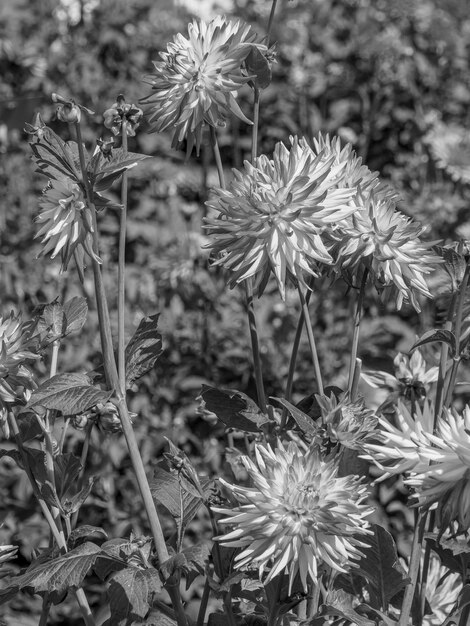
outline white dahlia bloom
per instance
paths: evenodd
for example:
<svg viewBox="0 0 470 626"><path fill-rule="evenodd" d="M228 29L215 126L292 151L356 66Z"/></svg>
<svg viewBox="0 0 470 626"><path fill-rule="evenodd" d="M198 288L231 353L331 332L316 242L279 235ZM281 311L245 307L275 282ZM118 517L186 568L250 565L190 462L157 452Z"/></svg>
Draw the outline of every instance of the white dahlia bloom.
<svg viewBox="0 0 470 626"><path fill-rule="evenodd" d="M293 279L305 285L304 273L314 276L318 274L318 263L332 264L333 260L325 242L325 231L336 228L336 224L353 213L357 207L351 202L356 190L337 186L347 162L334 164L334 155L324 160L322 152L317 156L304 138L291 137L290 150L281 142L276 144L272 160L263 154L252 163L244 162L245 171L233 170L234 178L228 189L216 189L212 198L206 204L218 212L217 216L206 218L208 231L213 241L211 245L213 252L219 257L215 264L221 265L232 273L229 281L230 287L252 277L254 281L254 291L261 296L272 270L275 276L281 295L284 300L287 279Z"/></svg>
<svg viewBox="0 0 470 626"><path fill-rule="evenodd" d="M364 503L367 496L367 489L358 476L337 477L338 466L335 460L325 462L321 460L317 449L311 448L307 453L291 441L286 448L281 444L274 450L269 446L256 446L256 462L245 456L242 461L253 483L253 487L243 487L222 482L239 504L233 509L213 508L225 516L219 523L233 527L226 535L215 538L224 546L241 547L242 551L235 559L237 569L252 565L259 568L260 576L269 568L265 583L287 570L290 590L298 573L303 587L306 591L308 580L316 582L319 563L323 563L340 572L348 571L362 555L361 548L365 546L358 537L369 533L366 518L373 510Z"/></svg>
<svg viewBox="0 0 470 626"><path fill-rule="evenodd" d="M153 131L161 132L169 128L174 128L173 146L178 147L187 138L190 152L195 142L198 152L202 138L202 131L204 123L214 127L224 124L227 117L234 114L242 120L251 124L240 109L235 97L237 91L251 79L242 73L242 65L254 45L264 51L266 47L257 42L257 37L249 25L219 16L210 22L196 21L188 25L188 39L181 34L175 35L173 43L167 44L167 52L160 52L162 61L154 62L154 74L148 76L147 82L152 86L152 93L140 101L151 106L148 120Z"/></svg>

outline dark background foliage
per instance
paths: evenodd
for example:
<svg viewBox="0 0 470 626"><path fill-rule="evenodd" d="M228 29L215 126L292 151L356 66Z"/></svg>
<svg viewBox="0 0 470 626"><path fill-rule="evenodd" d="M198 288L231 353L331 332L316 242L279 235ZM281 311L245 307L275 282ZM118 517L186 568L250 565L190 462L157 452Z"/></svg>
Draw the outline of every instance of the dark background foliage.
<svg viewBox="0 0 470 626"><path fill-rule="evenodd" d="M470 173L470 144L468 138L470 21L465 0L298 0L280 2L271 37L278 51L271 84L261 95L260 151L269 154L277 141L287 142L290 134L312 136L320 131L335 134L352 143L367 165L392 183L401 195L400 209L428 225L427 238L447 241L470 236L467 215ZM87 296L91 313L84 332L65 341L60 354L61 371L86 371L100 364L96 314L90 275L81 286L72 270L61 276L58 262L37 257L41 244L35 239L38 198L46 180L34 173L23 128L37 111L66 139L69 130L53 119L52 91L73 98L97 113L87 118L85 138L91 150L96 137L107 137L101 115L121 92L134 103L149 92L142 79L176 32L184 32L191 17L181 2L145 0L62 1L3 0L0 13L0 314L19 309L29 318L40 304L79 295ZM209 265L201 223L210 186L218 183L209 151L185 161L185 154L170 150L170 135L148 135L144 123L129 148L153 156L131 172L127 258L128 332L130 337L142 317L159 311L165 350L155 369L132 390L130 403L148 471L157 465L168 435L208 476L225 472L223 453L226 442L223 428L199 417L196 398L203 383L238 389L254 397L254 384L250 373L248 332L242 292L227 290L221 273ZM141 505L136 505L136 488L121 436L98 433L93 434L88 471L100 477L81 513L81 521L104 527L111 537L148 532ZM370 292L360 354L366 366L390 370L396 350L407 351L422 328L434 325L442 303L425 304L421 322L407 306L398 315ZM0 464L0 540L21 545L16 568L28 564L31 551L47 544L47 533L25 478L5 459ZM321 285L311 301L324 377L328 384L344 385L346 360L351 330L350 296L343 287ZM257 305L268 394L281 396L299 308L294 293L281 303L273 286ZM118 227L118 214L101 214L100 229L111 306L114 310ZM240 166L250 151L250 130L233 119L220 134L225 166ZM232 11L264 34L271 4L268 0L235 0ZM38 603L23 596L1 609L7 624L35 625ZM296 401L315 390L307 346L303 344L295 388ZM410 513L399 505L390 522L404 552ZM51 613L51 623L74 623L69 603ZM203 516L192 523L193 539L204 534L209 526ZM74 431L67 442L70 450L79 453L83 435ZM251 116L251 93L248 87L239 98L244 112ZM102 590L90 581L95 604L99 606ZM38 376L47 377L48 362L38 365ZM458 141L449 144L448 128L457 130Z"/></svg>

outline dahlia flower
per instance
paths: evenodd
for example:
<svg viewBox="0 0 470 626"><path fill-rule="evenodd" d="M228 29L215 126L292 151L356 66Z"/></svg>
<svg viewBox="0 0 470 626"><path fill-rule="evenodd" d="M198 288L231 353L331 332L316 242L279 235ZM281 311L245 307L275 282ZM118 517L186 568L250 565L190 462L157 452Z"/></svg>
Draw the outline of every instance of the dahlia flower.
<svg viewBox="0 0 470 626"><path fill-rule="evenodd" d="M442 565L440 559L435 553L431 551L426 588L426 598L429 603L431 611L423 617L423 626L441 626L450 614L456 602L462 588L461 576L455 572L450 572L446 566Z"/></svg>
<svg viewBox="0 0 470 626"><path fill-rule="evenodd" d="M416 310L421 311L417 296L421 294L427 297L432 297L425 280L425 275L433 271L439 259L428 250L432 244L420 241L420 236L425 229L395 209L395 195L384 187L378 189L358 190L358 195L355 199L355 203L362 207L342 223L335 235L339 242L335 251L337 255L337 269L350 271L361 267L369 270L376 285L382 292L391 291L395 293L397 308L400 309L404 300L409 301Z"/></svg>
<svg viewBox="0 0 470 626"><path fill-rule="evenodd" d="M32 390L35 386L32 373L26 364L29 361L41 358L33 349L32 325L28 322L22 322L20 314L16 315L12 312L9 317L4 318L0 315L0 423L4 424L8 406L16 402L26 389Z"/></svg>
<svg viewBox="0 0 470 626"><path fill-rule="evenodd" d="M420 444L424 433L432 434L433 428L434 414L432 404L428 402L424 403L423 407L416 406L414 417L403 402L399 401L395 417L395 426L384 416L378 417L378 429L370 434L369 438L362 443L363 453L362 457L373 462L384 474L379 480L383 480L393 475L413 471L420 461Z"/></svg>
<svg viewBox="0 0 470 626"><path fill-rule="evenodd" d="M149 76L147 81L152 87L152 93L140 101L151 106L149 120L152 130L160 132L170 128L174 128L173 147L179 147L184 140L188 139L188 152L192 150L194 143L199 151L204 123L213 127L224 125L226 118L233 113L243 121L251 124L241 110L235 98L236 92L251 79L242 73L242 65L254 44L262 50L266 47L256 42L256 35L248 25L219 16L210 22L196 21L188 25L188 39L181 34L175 35L173 43L167 44L167 52L160 52L162 61L154 62L155 72Z"/></svg>
<svg viewBox="0 0 470 626"><path fill-rule="evenodd" d="M397 393L397 397L402 396L408 399L420 399L425 397L431 383L436 381L438 377L438 366L427 368L426 364L420 350L416 349L410 357L400 352L394 357L395 375L382 371L366 371L362 372L361 376L368 384L374 388L388 388Z"/></svg>
<svg viewBox="0 0 470 626"><path fill-rule="evenodd" d="M88 255L100 263L101 261L94 251L92 235L93 229L91 212L87 205L83 190L78 184L68 179L50 180L40 203L41 212L35 220L42 225L35 238L43 236L44 247L40 254L52 253L50 258L54 259L60 252L62 260L62 270L66 270L71 257L77 248L86 251Z"/></svg>
<svg viewBox="0 0 470 626"><path fill-rule="evenodd" d="M354 194L354 190L336 186L346 162L334 164L334 156L324 159L322 153L317 156L305 140L293 137L290 150L281 142L276 144L272 160L263 154L252 163L245 162L243 172L233 170L234 176L228 190L216 189L213 198L206 203L218 212L218 216L206 218L206 223L213 240L211 247L216 256L221 255L216 263L231 271L230 287L252 277L254 281L254 291L261 296L272 270L274 274L283 300L287 279L291 278L305 285L304 272L316 277L318 263L332 264L333 260L324 242L324 229L334 228L337 223L352 214L357 207L350 201Z"/></svg>
<svg viewBox="0 0 470 626"><path fill-rule="evenodd" d="M233 527L226 535L215 538L224 546L243 548L242 552L235 557L236 568L252 565L259 567L260 577L266 569L270 568L265 583L287 570L289 577L289 593L298 572L305 591L309 579L315 583L319 563L325 563L337 571L345 572L362 556L361 549L364 545L357 536L368 534L368 524L365 518L372 510L363 502L367 496L367 488L358 476L337 477L338 466L335 460L325 462L321 460L317 449L311 447L307 453L291 441L285 449L281 443L274 451L269 445L256 447L256 463L247 457L242 457L242 461L253 483L254 487L242 487L221 481L239 503L234 509L213 508L226 517L219 522Z"/></svg>
<svg viewBox="0 0 470 626"><path fill-rule="evenodd" d="M420 433L419 444L419 463L414 467L411 475L404 481L417 491L413 496L417 501L417 505L425 507L437 506L438 520L447 525L454 520L458 523L461 530L468 530L470 526L470 407L467 405L461 414L454 410L444 408L442 415L438 418L435 435L428 429Z"/></svg>

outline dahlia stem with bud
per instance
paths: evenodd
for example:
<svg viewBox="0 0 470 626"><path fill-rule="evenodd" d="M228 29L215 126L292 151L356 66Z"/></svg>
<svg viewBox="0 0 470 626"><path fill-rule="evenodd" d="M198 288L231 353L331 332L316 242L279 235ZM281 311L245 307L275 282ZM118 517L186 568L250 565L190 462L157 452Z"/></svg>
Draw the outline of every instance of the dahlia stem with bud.
<svg viewBox="0 0 470 626"><path fill-rule="evenodd" d="M259 407L265 414L267 411L267 407L264 386L260 354L256 316L254 308L253 286L251 278L248 278L245 282L248 320L254 366L254 371Z"/></svg>
<svg viewBox="0 0 470 626"><path fill-rule="evenodd" d="M356 358L357 360L357 355L360 331L360 327L363 311L363 304L367 280L369 271L366 267L363 272L355 309L353 335L351 349L351 355L349 372L348 385L351 400L354 400L353 392L353 388L355 376L355 372L357 365Z"/></svg>
<svg viewBox="0 0 470 626"><path fill-rule="evenodd" d="M225 179L223 168L217 136L216 129L212 126L210 126L210 138L216 164L219 180L220 187L224 189L226 188Z"/></svg>
<svg viewBox="0 0 470 626"><path fill-rule="evenodd" d="M122 207L120 217L119 243L118 258L118 351L118 371L121 393L126 394L126 377L125 354L125 258L127 219L128 197L128 175L126 170L122 173L121 188L121 203ZM121 128L122 148L125 154L128 149L127 130L127 121L123 115Z"/></svg>

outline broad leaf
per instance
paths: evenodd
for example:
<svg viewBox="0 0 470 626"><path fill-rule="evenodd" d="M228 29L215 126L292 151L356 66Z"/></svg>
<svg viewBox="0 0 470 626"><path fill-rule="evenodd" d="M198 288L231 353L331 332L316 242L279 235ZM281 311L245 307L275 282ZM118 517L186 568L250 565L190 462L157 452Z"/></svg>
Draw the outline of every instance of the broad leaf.
<svg viewBox="0 0 470 626"><path fill-rule="evenodd" d="M168 472L161 467L157 467L150 485L152 496L170 512L179 527L185 528L193 518L203 501L202 495L195 495L193 490L188 493L178 478L178 474ZM183 512L183 517L181 520L181 512Z"/></svg>
<svg viewBox="0 0 470 626"><path fill-rule="evenodd" d="M128 344L125 351L126 367L126 382L128 389L139 378L151 369L162 352L162 339L160 334L157 329L159 313L142 319L134 335Z"/></svg>
<svg viewBox="0 0 470 626"><path fill-rule="evenodd" d="M451 331L443 329L434 329L428 331L424 333L412 347L409 351L412 351L421 346L429 343L433 343L437 342L446 343L450 347L452 356L454 356L456 352L456 340L455 336Z"/></svg>
<svg viewBox="0 0 470 626"><path fill-rule="evenodd" d="M211 552L212 542L205 542L186 549L174 555L162 564L160 570L165 581L175 574L182 573L186 575L186 589L188 589L196 576L204 574L205 568L208 563Z"/></svg>
<svg viewBox="0 0 470 626"><path fill-rule="evenodd" d="M39 406L49 409L54 409L60 411L65 415L72 415L84 412L98 403L104 403L112 396L112 392L103 391L100 389L91 385L89 379L86 375L74 373L72 374L60 374L53 377L38 387L32 394L31 398L26 407L30 409Z"/></svg>
<svg viewBox="0 0 470 626"><path fill-rule="evenodd" d="M49 127L45 126L43 129L42 135L37 141L33 140L30 144L33 154L33 158L37 166L37 170L51 179L58 180L63 180L67 179L81 185L81 178L80 169L78 165L77 144L74 142L65 142L52 131Z"/></svg>
<svg viewBox="0 0 470 626"><path fill-rule="evenodd" d="M370 595L370 602L373 609L385 610L391 598L407 585L409 580L406 576L399 562L395 544L391 534L378 524L374 524L370 527L374 534L360 537L361 542L367 545L360 550L364 555L358 562L354 572L363 576L368 582L368 588Z"/></svg>
<svg viewBox="0 0 470 626"><path fill-rule="evenodd" d="M270 64L264 55L254 46L252 46L250 52L245 60L245 64L248 75L251 77L257 88L262 89L268 87L271 82L272 77L272 73Z"/></svg>
<svg viewBox="0 0 470 626"><path fill-rule="evenodd" d="M139 162L149 158L148 155L126 152L121 148L113 149L111 158L108 160L102 157L98 162L98 166L92 179L95 191L103 191L107 189L126 171L136 166Z"/></svg>
<svg viewBox="0 0 470 626"><path fill-rule="evenodd" d="M203 385L200 396L205 404L205 409L213 413L229 428L240 430L245 432L258 433L262 425L269 421L268 417L264 415L254 401L243 393L236 390L224 389L219 389L205 385Z"/></svg>
<svg viewBox="0 0 470 626"><path fill-rule="evenodd" d="M94 564L101 549L93 543L87 542L64 555L37 565L33 563L24 574L12 578L7 586L0 591L0 605L10 598L12 592L16 593L20 588L34 593L43 594L47 592L64 592L71 588L77 589L82 583L86 575Z"/></svg>
<svg viewBox="0 0 470 626"><path fill-rule="evenodd" d="M117 624L121 623L126 624L133 624L137 620L142 620L148 613L150 609L150 603L153 595L162 590L162 585L156 570L152 569L143 570L138 568L129 567L111 575L108 592L112 623Z"/></svg>
<svg viewBox="0 0 470 626"><path fill-rule="evenodd" d="M88 311L87 298L76 296L67 301L63 306L64 323L63 336L76 332L81 330L86 320Z"/></svg>
<svg viewBox="0 0 470 626"><path fill-rule="evenodd" d="M271 398L286 408L288 412L294 420L302 432L307 435L314 436L317 432L318 428L315 422L308 415L286 400L282 398Z"/></svg>
<svg viewBox="0 0 470 626"><path fill-rule="evenodd" d="M107 538L107 534L102 528L89 525L83 525L73 530L68 539L68 545L69 549L75 548L78 544L83 543L83 540L87 539L91 539L95 543L99 540L101 542Z"/></svg>

